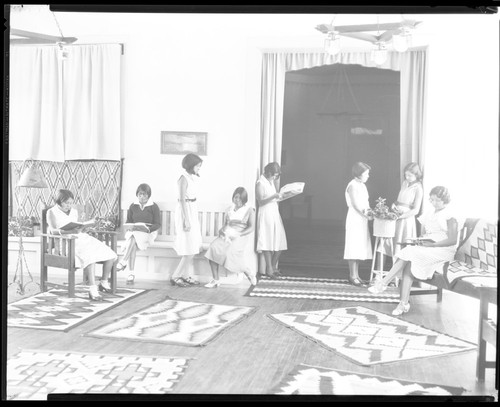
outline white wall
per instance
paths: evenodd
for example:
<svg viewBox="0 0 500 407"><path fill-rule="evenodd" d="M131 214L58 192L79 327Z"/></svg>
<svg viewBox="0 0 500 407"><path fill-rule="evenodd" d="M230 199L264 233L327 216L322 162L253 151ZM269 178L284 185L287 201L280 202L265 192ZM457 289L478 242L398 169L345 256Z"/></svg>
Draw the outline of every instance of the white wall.
<svg viewBox="0 0 500 407"><path fill-rule="evenodd" d="M247 187L252 197L258 163L260 99L260 60L262 50L269 48L283 50L300 47L316 51L321 45L324 37L313 28L318 24L332 21L329 15L175 14L126 14L56 13L65 36L79 36L79 42L125 42L123 78L123 118L122 122L124 163L123 200L124 205L134 198L135 188L140 182L148 182L152 187L154 200L175 200L175 181L179 172L182 156L160 155L160 131L208 131L208 153L201 171L200 201L229 201L233 189L240 185ZM429 45L428 106L427 113L426 188L439 184L449 186L457 203L466 216L496 217L498 204L498 15L427 15L406 17L424 21L418 31L414 45ZM40 18L29 16L25 19L12 15L12 27L35 31L43 25ZM337 24L373 22L374 16L341 16L337 17ZM349 47L367 47L368 43L352 40ZM381 22L398 20L399 15L381 17ZM54 20L44 23L54 35Z"/></svg>

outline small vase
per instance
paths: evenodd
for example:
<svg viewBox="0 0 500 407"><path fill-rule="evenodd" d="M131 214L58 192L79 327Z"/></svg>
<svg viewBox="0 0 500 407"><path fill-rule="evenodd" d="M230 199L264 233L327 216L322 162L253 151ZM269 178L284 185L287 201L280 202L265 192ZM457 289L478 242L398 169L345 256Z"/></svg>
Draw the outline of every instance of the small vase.
<svg viewBox="0 0 500 407"><path fill-rule="evenodd" d="M396 224L396 220L374 218L373 228L373 232L374 236L378 237L391 238L395 236Z"/></svg>

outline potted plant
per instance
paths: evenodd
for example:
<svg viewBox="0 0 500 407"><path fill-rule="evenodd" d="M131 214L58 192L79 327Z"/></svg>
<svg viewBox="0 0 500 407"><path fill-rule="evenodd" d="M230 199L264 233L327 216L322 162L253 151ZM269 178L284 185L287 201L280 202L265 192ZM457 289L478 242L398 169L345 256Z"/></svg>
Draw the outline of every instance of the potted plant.
<svg viewBox="0 0 500 407"><path fill-rule="evenodd" d="M376 200L376 204L374 208L367 211L368 215L373 218L374 222L373 225L374 236L390 238L395 236L396 221L399 215L398 213L390 209L386 204L386 200L380 197Z"/></svg>

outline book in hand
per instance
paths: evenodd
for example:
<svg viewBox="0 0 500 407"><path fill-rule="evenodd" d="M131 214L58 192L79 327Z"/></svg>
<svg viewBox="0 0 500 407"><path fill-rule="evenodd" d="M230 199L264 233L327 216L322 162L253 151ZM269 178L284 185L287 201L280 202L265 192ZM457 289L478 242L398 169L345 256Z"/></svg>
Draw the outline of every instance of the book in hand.
<svg viewBox="0 0 500 407"><path fill-rule="evenodd" d="M153 225L149 223L138 222L134 223L124 223L124 225L125 229L133 231L140 231L148 233L150 232L149 227L149 226Z"/></svg>
<svg viewBox="0 0 500 407"><path fill-rule="evenodd" d="M80 228L93 225L95 224L95 220L93 219L91 220L90 220L82 222L71 222L61 227L60 226L60 230L68 231L73 229Z"/></svg>
<svg viewBox="0 0 500 407"><path fill-rule="evenodd" d="M284 195L284 197L278 201L283 201L299 194L303 192L305 184L304 182L295 182L293 183L287 184L283 186L280 190L280 194Z"/></svg>
<svg viewBox="0 0 500 407"><path fill-rule="evenodd" d="M433 239L427 238L407 238L403 244L408 245L420 245L424 242L434 243L435 242Z"/></svg>

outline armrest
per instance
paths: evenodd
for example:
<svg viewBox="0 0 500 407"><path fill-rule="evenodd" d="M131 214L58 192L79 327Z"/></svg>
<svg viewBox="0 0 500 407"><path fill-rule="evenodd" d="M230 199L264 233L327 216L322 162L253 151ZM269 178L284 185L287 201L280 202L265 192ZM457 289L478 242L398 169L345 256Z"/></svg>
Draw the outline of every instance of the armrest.
<svg viewBox="0 0 500 407"><path fill-rule="evenodd" d="M42 237L53 238L61 239L66 240L75 240L76 238L76 236L70 234L66 235L59 235L44 233L41 234Z"/></svg>

